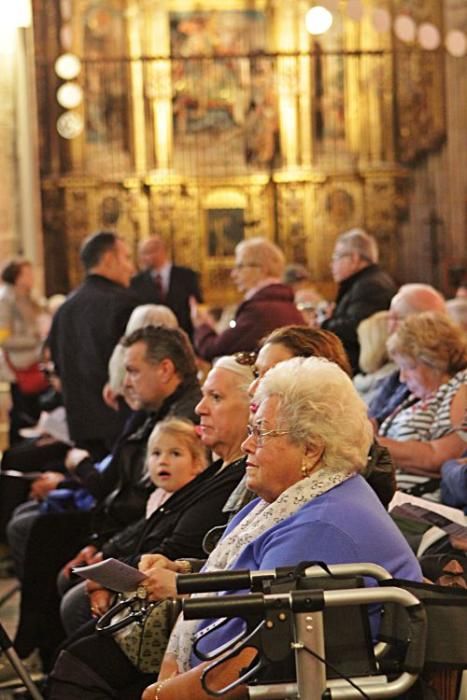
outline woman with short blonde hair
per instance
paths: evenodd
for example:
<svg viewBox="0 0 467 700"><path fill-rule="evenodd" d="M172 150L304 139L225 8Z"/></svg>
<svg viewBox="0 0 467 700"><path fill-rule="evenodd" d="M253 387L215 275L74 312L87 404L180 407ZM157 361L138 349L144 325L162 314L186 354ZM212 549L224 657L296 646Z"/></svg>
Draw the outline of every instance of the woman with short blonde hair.
<svg viewBox="0 0 467 700"><path fill-rule="evenodd" d="M393 358L399 356L416 363L421 363L443 374L453 375L467 366L467 353L466 336L460 326L443 313L430 311L409 316L399 328L397 332L390 336L387 343L388 352Z"/></svg>
<svg viewBox="0 0 467 700"><path fill-rule="evenodd" d="M444 314L439 312L425 312L407 317L387 342L389 354L399 367L401 381L406 384L411 394L380 426L378 441L388 449L399 470L397 479L399 488L417 495L428 495L437 500L437 487L442 464L449 459L459 458L466 447L456 430L465 420L467 404L467 341L462 329Z"/></svg>

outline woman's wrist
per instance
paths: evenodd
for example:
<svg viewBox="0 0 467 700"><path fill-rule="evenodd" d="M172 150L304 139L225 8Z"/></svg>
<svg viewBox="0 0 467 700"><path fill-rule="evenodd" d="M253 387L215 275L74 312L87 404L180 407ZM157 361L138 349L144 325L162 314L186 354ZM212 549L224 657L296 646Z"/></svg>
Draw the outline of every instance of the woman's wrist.
<svg viewBox="0 0 467 700"><path fill-rule="evenodd" d="M166 679L157 683L154 689L154 700L162 700L160 693L163 687L167 684L170 679Z"/></svg>

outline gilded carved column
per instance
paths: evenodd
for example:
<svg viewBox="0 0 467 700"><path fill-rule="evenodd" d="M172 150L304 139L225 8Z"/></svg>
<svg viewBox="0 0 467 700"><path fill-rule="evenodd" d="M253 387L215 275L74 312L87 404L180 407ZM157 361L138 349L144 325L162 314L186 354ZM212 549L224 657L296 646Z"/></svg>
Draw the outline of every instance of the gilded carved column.
<svg viewBox="0 0 467 700"><path fill-rule="evenodd" d="M277 71L278 101L280 132L280 142L284 168L292 168L298 165L299 161L298 150L298 127L299 123L297 105L297 58L293 56L283 56L277 58ZM274 24L273 35L274 49L279 52L296 52L296 11L293 3L278 0L274 5Z"/></svg>
<svg viewBox="0 0 467 700"><path fill-rule="evenodd" d="M147 166L145 128L144 89L144 72L143 63L141 59L142 51L140 27L142 19L138 3L133 0L129 5L126 13L128 45L130 61L131 107L131 125L130 130L133 154L134 168L137 173L145 173Z"/></svg>
<svg viewBox="0 0 467 700"><path fill-rule="evenodd" d="M2 174L2 186L0 190L0 220L2 225L0 232L0 259L5 259L18 249L15 195L15 179L16 161L14 149L14 73L13 69L14 63L13 52L8 50L7 42L3 41L0 47L0 166Z"/></svg>
<svg viewBox="0 0 467 700"><path fill-rule="evenodd" d="M311 64L310 57L306 55L301 55L298 59L298 75L299 103L298 107L299 111L300 155L300 162L303 167L311 166L313 155L313 134L311 117L313 106L313 97L311 89L311 82L310 78ZM305 15L310 6L308 0L301 0L298 5L298 45L297 47L301 54L305 54L309 52L310 46L310 36L305 27Z"/></svg>
<svg viewBox="0 0 467 700"><path fill-rule="evenodd" d="M392 161L394 157L393 118L393 112L391 104L392 59L389 53L390 47L390 33L378 33L374 28L371 16L365 15L360 22L360 42L364 41L364 49L369 52L361 56L359 61L360 93L359 101L360 109L360 162L378 164L384 161Z"/></svg>
<svg viewBox="0 0 467 700"><path fill-rule="evenodd" d="M160 58L151 62L147 71L146 85L147 93L151 100L154 123L154 134L155 158L158 170L169 170L172 164L173 146L172 95L170 49L170 31L169 16L166 3L159 2L148 13L149 21L145 23L149 30L146 37L149 53Z"/></svg>

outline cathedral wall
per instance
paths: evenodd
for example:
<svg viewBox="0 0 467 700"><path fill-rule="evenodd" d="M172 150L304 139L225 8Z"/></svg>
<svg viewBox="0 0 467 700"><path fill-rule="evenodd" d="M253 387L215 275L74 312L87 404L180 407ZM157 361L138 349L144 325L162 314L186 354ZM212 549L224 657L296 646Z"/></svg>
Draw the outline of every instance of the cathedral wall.
<svg viewBox="0 0 467 700"><path fill-rule="evenodd" d="M17 185L17 163L15 146L16 142L16 113L15 108L14 53L12 43L0 42L0 171L2 175L0 191L0 261L10 257L18 249L18 236L16 211L17 203L16 195Z"/></svg>
<svg viewBox="0 0 467 700"><path fill-rule="evenodd" d="M199 269L209 302L232 301L236 294L229 277L235 244L247 236L264 235L280 243L288 259L308 265L321 292L333 295L328 261L337 235L351 226L363 225L379 239L382 262L400 283L416 279L434 283L449 293L449 269L465 263L466 162L465 129L467 104L464 77L467 59L453 59L442 49L430 52L402 44L391 32L377 33L368 13L358 22L338 12L331 32L312 39L303 28L307 2L248 0L169 0L165 3L133 0L66 0L59 3L34 0L44 242L48 293L70 289L81 279L78 250L84 236L100 227L116 229L135 249L140 239L155 231L165 238L176 262ZM433 21L444 31L465 27L464 0L449 0L443 21L441 0L393 0L393 12L416 12L416 22ZM75 79L83 90L83 103L67 111L57 104L56 91L63 83L52 70L57 56L67 49L81 58L81 71Z"/></svg>
<svg viewBox="0 0 467 700"><path fill-rule="evenodd" d="M441 147L435 152L428 155L413 167L411 173L411 191L408 215L401 228L402 255L400 260L403 279L429 282L442 289L448 296L453 294L461 273L467 266L467 83L465 77L465 61L446 55L445 62L445 92L444 107L446 118L446 137ZM461 0L447 0L445 7L445 29L467 29L467 4Z"/></svg>

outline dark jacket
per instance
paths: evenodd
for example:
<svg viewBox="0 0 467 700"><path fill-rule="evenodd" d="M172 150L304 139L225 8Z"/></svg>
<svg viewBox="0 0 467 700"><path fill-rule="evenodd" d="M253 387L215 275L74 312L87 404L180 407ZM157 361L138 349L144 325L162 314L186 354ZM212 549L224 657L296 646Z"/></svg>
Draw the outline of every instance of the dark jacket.
<svg viewBox="0 0 467 700"><path fill-rule="evenodd" d="M140 411L135 417L124 437L118 442L111 461L103 472L99 473L88 459L78 465L76 472L83 486L87 488L98 501L98 505L93 516L94 530L98 536L97 541L101 541L143 516L148 495L153 489L145 469L147 441L156 423L169 416L177 416L186 418L198 423L194 408L201 398L201 392L197 380L193 379L179 385L175 392L164 401L159 411L150 414Z"/></svg>
<svg viewBox="0 0 467 700"><path fill-rule="evenodd" d="M397 369L386 377L381 380L378 384L378 391L374 396L369 405L368 413L371 418L373 418L380 424L404 401L409 397L410 392L405 383L400 382L400 378L399 369Z"/></svg>
<svg viewBox="0 0 467 700"><path fill-rule="evenodd" d="M202 545L203 537L209 529L227 522L227 513L223 513L223 507L230 494L245 474L245 457L222 469L222 460L217 460L192 481L175 493L147 519L142 519L131 525L104 544L102 548L105 557L112 557L122 559L133 565L137 564L141 555L145 553L160 553L173 560L180 557L197 558L204 556Z"/></svg>
<svg viewBox="0 0 467 700"><path fill-rule="evenodd" d="M202 302L202 297L197 273L190 268L172 265L167 293L163 298L160 294L154 282L150 270L143 271L134 276L131 281L131 289L138 298L139 304L163 304L169 307L175 314L181 327L191 336L193 332L190 314L189 299L192 295L197 301Z"/></svg>
<svg viewBox="0 0 467 700"><path fill-rule="evenodd" d="M398 289L390 276L377 265L371 264L340 283L336 301L336 305L332 316L323 323L322 327L335 333L341 340L348 354L354 374L359 370L358 360L360 349L357 334L357 328L360 322L378 311L388 309L392 298Z"/></svg>
<svg viewBox="0 0 467 700"><path fill-rule="evenodd" d="M102 276L93 274L88 276L80 287L70 295L54 316L48 340L52 358L62 383L63 397L71 437L77 445L86 447L95 442L101 442L110 448L123 426L123 418L104 403L102 396L102 389L108 378L108 361L115 346L124 332L129 317L137 302L129 290Z"/></svg>
<svg viewBox="0 0 467 700"><path fill-rule="evenodd" d="M235 325L218 335L210 326L204 324L195 329L194 338L195 349L202 358L209 360L219 356L231 354L240 351L253 351L258 349L260 340L276 328L292 324L304 324L303 317L294 304L293 290L280 282L263 287L250 298L244 301L238 307L234 321Z"/></svg>

